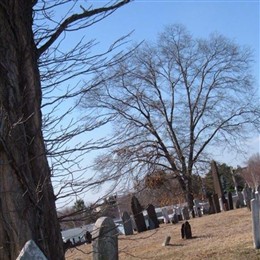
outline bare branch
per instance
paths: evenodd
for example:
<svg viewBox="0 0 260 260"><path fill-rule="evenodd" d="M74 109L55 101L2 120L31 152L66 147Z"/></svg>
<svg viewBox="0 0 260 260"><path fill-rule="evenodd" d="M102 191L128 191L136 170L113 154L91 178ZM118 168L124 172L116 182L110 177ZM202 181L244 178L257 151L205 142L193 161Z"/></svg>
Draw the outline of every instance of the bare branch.
<svg viewBox="0 0 260 260"><path fill-rule="evenodd" d="M59 26L55 32L51 35L46 43L38 48L37 52L37 56L40 57L42 53L44 53L59 37L68 27L70 25L80 20L94 16L103 13L105 18L108 14L109 11L109 15L110 14L117 9L122 6L130 2L132 0L123 0L116 4L108 7L104 7L91 10L85 10L85 8L81 14L74 14L71 16L65 19Z"/></svg>

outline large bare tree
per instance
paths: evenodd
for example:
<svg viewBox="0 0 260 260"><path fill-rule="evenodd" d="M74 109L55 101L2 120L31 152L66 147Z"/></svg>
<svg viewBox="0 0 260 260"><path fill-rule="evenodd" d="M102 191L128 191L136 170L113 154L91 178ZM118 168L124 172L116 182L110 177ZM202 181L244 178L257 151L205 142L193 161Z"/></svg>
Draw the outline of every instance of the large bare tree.
<svg viewBox="0 0 260 260"><path fill-rule="evenodd" d="M252 54L248 48L240 46L223 36L214 33L207 39L196 39L181 25L168 26L161 34L157 43L148 43L137 49L133 56L110 69L107 73L98 74L96 80L103 83L98 89L93 89L83 104L88 108L97 107L99 115L103 113L113 119L112 134L117 141L114 147L105 154L97 159L97 168L99 181L103 177L109 180L114 180L117 186L126 187L132 179L135 184L145 176L161 170L177 179L191 209L193 205L192 174L195 168L210 158L210 147L219 150L222 146L240 149L239 143L245 140L252 129L259 129L259 109L257 101L257 94L251 74Z"/></svg>
<svg viewBox="0 0 260 260"><path fill-rule="evenodd" d="M57 125L62 118L52 117L50 112L55 110L60 101L67 97L76 96L77 90L73 93L68 88L61 97L50 98L51 92L56 88L58 83L64 83L68 78L72 78L85 71L89 71L82 60L88 60L88 66L94 69L99 63L100 69L105 63L103 58L98 61L99 55L90 55L90 47L94 45L93 40L86 43L82 40L70 50L61 47L65 35L73 31L86 28L108 16L120 7L128 3L128 0L111 2L103 7L84 7L75 1L47 1L3 0L0 4L0 170L0 259L16 259L24 244L32 238L45 254L48 259L64 259L61 235L55 207L55 198L51 181L52 170L49 166L46 153L59 148L49 135L45 138L50 142L44 144L42 117L42 106L53 105L44 121L45 130L52 124ZM71 135L67 127L67 135L62 140L62 127L61 132L55 136L65 143ZM54 20L54 10L64 10L64 15ZM73 134L79 133L83 129L76 129ZM42 96L48 98L42 104ZM117 46L114 44L109 51ZM79 150L84 150L81 146Z"/></svg>
<svg viewBox="0 0 260 260"><path fill-rule="evenodd" d="M259 189L260 181L260 154L258 153L256 153L249 158L246 164L246 167L240 169L240 173L249 187L256 189L256 190Z"/></svg>

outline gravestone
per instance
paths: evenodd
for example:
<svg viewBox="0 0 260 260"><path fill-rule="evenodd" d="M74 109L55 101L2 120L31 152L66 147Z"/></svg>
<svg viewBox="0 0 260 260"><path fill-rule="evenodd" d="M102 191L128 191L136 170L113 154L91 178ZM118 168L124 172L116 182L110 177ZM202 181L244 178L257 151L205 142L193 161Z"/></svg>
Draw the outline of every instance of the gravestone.
<svg viewBox="0 0 260 260"><path fill-rule="evenodd" d="M45 256L33 240L28 240L30 241L27 241L16 260L31 260L35 259L40 260L47 260L47 258Z"/></svg>
<svg viewBox="0 0 260 260"><path fill-rule="evenodd" d="M259 249L260 247L260 235L259 231L260 227L259 214L259 201L256 199L252 199L250 203L251 203L250 209L251 207L252 211L252 221L253 237L253 241L255 249Z"/></svg>
<svg viewBox="0 0 260 260"><path fill-rule="evenodd" d="M190 219L188 207L187 206L184 206L183 210L182 208L182 214L183 220L189 220Z"/></svg>
<svg viewBox="0 0 260 260"><path fill-rule="evenodd" d="M222 187L219 174L217 165L215 161L212 161L211 164L211 168L213 179L214 188L216 195L217 193L218 199L220 198L222 199L222 203L220 208L224 210L225 211L229 210L228 202L225 197ZM217 208L216 207L218 205L220 205L219 202L216 201L214 197L213 199L213 203L215 202L215 212L221 212L217 210L219 209ZM223 204L223 208L222 206Z"/></svg>
<svg viewBox="0 0 260 260"><path fill-rule="evenodd" d="M223 207L223 203L222 198L219 198L219 200L220 210L223 211L225 209Z"/></svg>
<svg viewBox="0 0 260 260"><path fill-rule="evenodd" d="M166 246L170 244L171 237L169 236L167 236L162 244L162 246Z"/></svg>
<svg viewBox="0 0 260 260"><path fill-rule="evenodd" d="M229 209L232 210L234 209L233 202L232 193L230 192L228 192L228 199Z"/></svg>
<svg viewBox="0 0 260 260"><path fill-rule="evenodd" d="M168 213L167 208L162 208L162 212L164 220L164 223L167 223L165 224L170 223L170 221Z"/></svg>
<svg viewBox="0 0 260 260"><path fill-rule="evenodd" d="M134 217L133 215L130 215L131 221L132 226L134 231L137 231L137 229Z"/></svg>
<svg viewBox="0 0 260 260"><path fill-rule="evenodd" d="M222 197L223 207L224 211L228 211L229 209L228 201L225 196L224 194Z"/></svg>
<svg viewBox="0 0 260 260"><path fill-rule="evenodd" d="M180 207L176 207L175 209L175 213L177 214L179 222L180 221L184 220L182 218L182 216L181 211L182 213L182 211Z"/></svg>
<svg viewBox="0 0 260 260"><path fill-rule="evenodd" d="M259 196L260 192L260 185L258 185L256 189L256 193L257 191Z"/></svg>
<svg viewBox="0 0 260 260"><path fill-rule="evenodd" d="M148 216L148 229L151 230L155 229L156 228L154 223L152 219Z"/></svg>
<svg viewBox="0 0 260 260"><path fill-rule="evenodd" d="M179 221L178 215L175 213L174 212L171 222L173 224L177 224Z"/></svg>
<svg viewBox="0 0 260 260"><path fill-rule="evenodd" d="M258 189L256 189L255 194L255 199L259 201L260 200L259 195Z"/></svg>
<svg viewBox="0 0 260 260"><path fill-rule="evenodd" d="M65 252L74 245L72 243L70 240L71 239L67 239L64 243L63 241L63 246L64 252Z"/></svg>
<svg viewBox="0 0 260 260"><path fill-rule="evenodd" d="M148 217L149 223L150 230L151 229L159 228L159 223L155 209L155 207L151 204L149 204L146 210L147 210L147 212L149 219Z"/></svg>
<svg viewBox="0 0 260 260"><path fill-rule="evenodd" d="M215 161L212 161L211 164L211 168L213 179L214 188L215 192L218 196L218 198L222 198L223 194L223 192L221 184L218 170L217 165Z"/></svg>
<svg viewBox="0 0 260 260"><path fill-rule="evenodd" d="M131 202L131 208L133 213L134 219L136 224L137 232L143 232L147 230L147 229L144 217L142 212L142 208L138 200L135 196L133 196Z"/></svg>
<svg viewBox="0 0 260 260"><path fill-rule="evenodd" d="M191 227L188 221L186 221L186 222L182 224L181 231L181 235L182 239L190 239L192 238L192 234Z"/></svg>
<svg viewBox="0 0 260 260"><path fill-rule="evenodd" d="M85 241L88 245L89 244L92 242L92 234L88 231L86 231L85 236Z"/></svg>
<svg viewBox="0 0 260 260"><path fill-rule="evenodd" d="M221 212L219 203L219 199L217 194L213 194L212 197L215 210L215 213L217 213Z"/></svg>
<svg viewBox="0 0 260 260"><path fill-rule="evenodd" d="M128 235L133 235L133 229L131 219L129 214L127 214L129 213L125 211L124 213L123 211L122 218L123 226L125 235L127 236Z"/></svg>
<svg viewBox="0 0 260 260"><path fill-rule="evenodd" d="M251 199L255 199L256 198L255 194L256 190L255 189L251 189Z"/></svg>
<svg viewBox="0 0 260 260"><path fill-rule="evenodd" d="M246 184L243 190L242 191L243 197L244 195L244 200L245 204L250 211L251 208L251 203L250 205L251 195L252 193L250 188L249 188L247 184Z"/></svg>
<svg viewBox="0 0 260 260"><path fill-rule="evenodd" d="M200 207L197 208L198 216L198 217L202 217L202 212Z"/></svg>
<svg viewBox="0 0 260 260"><path fill-rule="evenodd" d="M193 206L196 216L198 216L199 215L198 210L198 208L200 208L199 200L198 199L194 199L193 201L194 205L194 208Z"/></svg>
<svg viewBox="0 0 260 260"><path fill-rule="evenodd" d="M93 252L93 260L118 260L118 234L115 223L114 222L111 217L100 217L96 222L93 228L92 238L93 242L92 244Z"/></svg>
<svg viewBox="0 0 260 260"><path fill-rule="evenodd" d="M245 206L244 201L243 194L239 191L238 190L237 195L238 197L236 203L236 208L241 208Z"/></svg>
<svg viewBox="0 0 260 260"><path fill-rule="evenodd" d="M192 219L193 218L195 218L195 208L194 210L195 206L194 206L191 212Z"/></svg>
<svg viewBox="0 0 260 260"><path fill-rule="evenodd" d="M210 195L208 196L209 206L209 214L215 214L216 213L215 208L213 202L212 196Z"/></svg>

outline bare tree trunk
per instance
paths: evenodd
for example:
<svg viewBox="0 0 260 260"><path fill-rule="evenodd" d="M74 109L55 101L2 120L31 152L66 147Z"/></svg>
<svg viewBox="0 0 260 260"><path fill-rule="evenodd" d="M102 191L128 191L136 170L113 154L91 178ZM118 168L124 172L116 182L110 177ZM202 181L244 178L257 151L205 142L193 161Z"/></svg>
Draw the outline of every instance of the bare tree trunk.
<svg viewBox="0 0 260 260"><path fill-rule="evenodd" d="M180 176L177 177L179 178L177 178L184 195L184 198L188 205L188 208L191 210L193 210L194 202L193 203L194 198L193 195L192 182L191 177L186 177L184 182L184 178Z"/></svg>
<svg viewBox="0 0 260 260"><path fill-rule="evenodd" d="M32 238L45 254L48 259L64 259L61 236L55 208L55 199L51 182L50 175L41 128L41 88L36 56L36 50L33 39L32 26L32 1L18 0L6 0L0 2L0 231L0 259L16 259L24 244Z"/></svg>

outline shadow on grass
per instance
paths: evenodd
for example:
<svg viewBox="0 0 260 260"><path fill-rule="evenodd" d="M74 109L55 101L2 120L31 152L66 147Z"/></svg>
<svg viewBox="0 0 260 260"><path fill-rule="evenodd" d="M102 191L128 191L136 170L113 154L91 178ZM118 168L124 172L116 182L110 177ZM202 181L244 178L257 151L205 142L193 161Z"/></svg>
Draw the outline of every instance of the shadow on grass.
<svg viewBox="0 0 260 260"><path fill-rule="evenodd" d="M171 243L166 246L164 247L177 247L175 246L180 247L185 246L182 244L173 244Z"/></svg>
<svg viewBox="0 0 260 260"><path fill-rule="evenodd" d="M192 239L199 239L208 238L212 238L212 235L203 235L199 236L192 236L191 240Z"/></svg>

